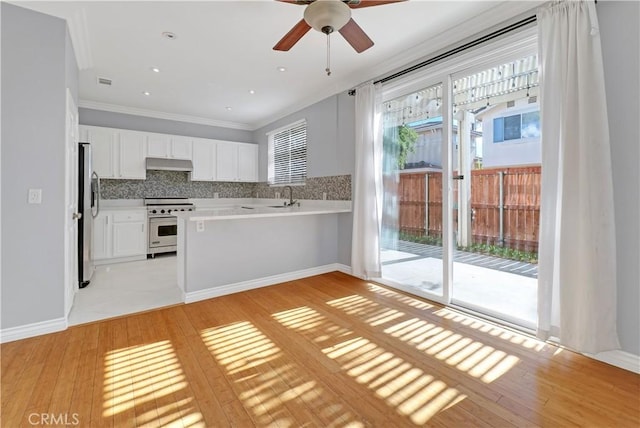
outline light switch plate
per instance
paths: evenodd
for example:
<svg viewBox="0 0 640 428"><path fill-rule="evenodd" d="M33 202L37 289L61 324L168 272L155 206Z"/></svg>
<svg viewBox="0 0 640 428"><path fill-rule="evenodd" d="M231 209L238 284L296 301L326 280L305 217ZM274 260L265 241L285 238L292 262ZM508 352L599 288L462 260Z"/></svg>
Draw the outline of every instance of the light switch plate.
<svg viewBox="0 0 640 428"><path fill-rule="evenodd" d="M197 232L203 232L205 229L204 225L204 221L200 220L196 222L196 228Z"/></svg>
<svg viewBox="0 0 640 428"><path fill-rule="evenodd" d="M41 204L42 200L42 189L29 189L28 194L28 203L31 204Z"/></svg>

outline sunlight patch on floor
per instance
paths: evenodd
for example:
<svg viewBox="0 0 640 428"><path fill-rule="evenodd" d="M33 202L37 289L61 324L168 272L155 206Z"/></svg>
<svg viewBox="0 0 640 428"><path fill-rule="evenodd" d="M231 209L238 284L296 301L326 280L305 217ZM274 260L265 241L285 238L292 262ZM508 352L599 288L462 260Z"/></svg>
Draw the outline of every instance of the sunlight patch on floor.
<svg viewBox="0 0 640 428"><path fill-rule="evenodd" d="M339 364L342 370L360 384L365 385L377 396L402 415L408 417L413 423L421 425L427 422L437 413L454 402L458 402L466 397L454 388L413 366L401 358L366 338L351 334L333 338L332 345L321 350L324 355ZM321 334L332 329L340 332L340 328L319 312L309 307L305 306L271 315L286 327L312 338L314 333ZM349 310L350 315L362 315L370 322L375 323L382 319L395 319L397 314L405 315L397 310L383 315L379 312L374 315L371 311L373 307L359 296L354 295L332 301L333 305L352 305ZM313 327L298 323L300 319L311 320Z"/></svg>
<svg viewBox="0 0 640 428"><path fill-rule="evenodd" d="M188 426L202 426L202 415L194 408L192 396L175 402L173 394L187 387L181 366L170 341L166 340L145 345L134 346L108 352L104 357L105 375L103 386L104 392L103 417L110 418L124 412L134 410L132 417L138 426L153 426L177 423L181 426L188 420Z"/></svg>
<svg viewBox="0 0 640 428"><path fill-rule="evenodd" d="M401 341L412 345L417 349L442 361L487 383L493 382L512 368L519 362L519 358L481 343L419 318L415 317L408 319L403 319L383 330L387 334ZM328 305L340 309L349 315L359 317L365 322L374 327L381 323L372 323L382 312L389 311L381 305L361 295L352 295L328 301ZM483 328L487 325L469 317L462 317L444 309L434 312L441 316L477 329ZM386 318L389 323L397 318L406 318L403 312L395 310L400 316L393 318ZM408 298L410 304L414 299ZM508 334L503 329L502 334Z"/></svg>
<svg viewBox="0 0 640 428"><path fill-rule="evenodd" d="M308 416L316 425L319 420L325 425L362 427L362 425L348 408L341 403L328 401L321 385L301 367L285 358L282 349L277 346L256 326L246 320L230 324L202 330L200 335L202 340L219 364L224 367L246 409L250 411L257 425L278 426L292 426L294 420L291 413L307 412L307 408L313 409L313 415ZM291 322L301 329L307 329L315 323L314 319L303 312L294 311L289 314Z"/></svg>

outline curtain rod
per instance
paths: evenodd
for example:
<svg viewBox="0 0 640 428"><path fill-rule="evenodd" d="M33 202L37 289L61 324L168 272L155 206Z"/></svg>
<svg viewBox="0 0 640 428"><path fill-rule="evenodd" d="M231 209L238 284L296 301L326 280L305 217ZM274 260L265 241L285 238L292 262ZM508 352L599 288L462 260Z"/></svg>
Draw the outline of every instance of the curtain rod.
<svg viewBox="0 0 640 428"><path fill-rule="evenodd" d="M374 84L387 82L410 73L434 63L442 60L478 45L501 36L537 21L536 15L532 15L519 21L459 46L440 54L412 66L375 81ZM352 89L347 92L352 96L356 93L356 89Z"/></svg>

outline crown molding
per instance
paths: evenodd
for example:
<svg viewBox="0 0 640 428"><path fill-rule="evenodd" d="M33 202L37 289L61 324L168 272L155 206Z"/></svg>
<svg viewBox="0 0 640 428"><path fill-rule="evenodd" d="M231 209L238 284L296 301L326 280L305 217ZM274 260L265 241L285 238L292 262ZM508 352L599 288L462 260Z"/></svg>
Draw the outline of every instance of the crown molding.
<svg viewBox="0 0 640 428"><path fill-rule="evenodd" d="M67 20L67 24L71 40L74 47L75 54L77 65L80 70L86 70L93 67L93 59L89 41L90 40L89 29L87 21L86 10L83 8L74 12L72 18Z"/></svg>
<svg viewBox="0 0 640 428"><path fill-rule="evenodd" d="M195 116L171 113L125 106L105 103L81 99L78 104L78 108L84 108L111 112L160 119L191 123L212 126L234 129L252 131L255 129L248 124L225 121Z"/></svg>

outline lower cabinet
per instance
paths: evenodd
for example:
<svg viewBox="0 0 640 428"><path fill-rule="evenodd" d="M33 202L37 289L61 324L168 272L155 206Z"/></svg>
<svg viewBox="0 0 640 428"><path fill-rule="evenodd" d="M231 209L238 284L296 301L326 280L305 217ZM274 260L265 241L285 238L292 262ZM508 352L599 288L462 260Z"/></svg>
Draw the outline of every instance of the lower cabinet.
<svg viewBox="0 0 640 428"><path fill-rule="evenodd" d="M128 210L108 211L104 210L94 219L93 236L93 249L94 261L146 256L147 252L147 216L144 210Z"/></svg>

